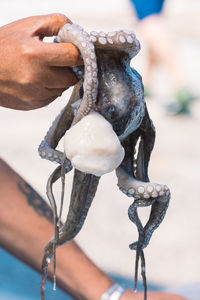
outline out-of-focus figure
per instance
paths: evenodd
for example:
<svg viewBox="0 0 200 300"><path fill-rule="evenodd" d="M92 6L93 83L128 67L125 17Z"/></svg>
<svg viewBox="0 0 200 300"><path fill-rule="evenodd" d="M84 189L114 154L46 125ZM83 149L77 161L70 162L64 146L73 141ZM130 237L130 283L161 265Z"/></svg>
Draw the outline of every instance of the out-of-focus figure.
<svg viewBox="0 0 200 300"><path fill-rule="evenodd" d="M175 115L180 114L188 114L190 111L189 107L191 102L194 98L190 90L186 87L185 80L180 67L178 63L173 41L163 19L162 13L163 7L165 0L130 0L134 6L135 10L138 20L138 24L148 48L148 55L147 64L145 70L144 78L145 92L147 97L149 93L149 85L152 72L154 66L159 63L164 67L170 77L171 81L173 85L175 97L175 101L167 105L167 110L168 112Z"/></svg>

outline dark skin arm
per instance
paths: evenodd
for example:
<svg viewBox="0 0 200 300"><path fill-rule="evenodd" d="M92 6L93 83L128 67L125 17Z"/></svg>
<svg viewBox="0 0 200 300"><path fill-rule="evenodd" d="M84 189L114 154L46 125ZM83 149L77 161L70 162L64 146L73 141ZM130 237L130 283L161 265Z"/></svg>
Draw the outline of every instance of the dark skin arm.
<svg viewBox="0 0 200 300"><path fill-rule="evenodd" d="M0 226L1 230L0 239L0 245L17 257L38 271L41 271L41 261L44 247L49 238L53 236L52 212L50 208L37 192L4 162L0 159ZM92 262L82 251L75 242L71 242L57 249L57 285L77 299L99 300L101 295L109 288L113 281ZM184 300L180 296L163 293L150 292L148 300ZM143 293L136 294L128 290L119 298L122 300L143 300ZM49 269L50 276L52 274L52 265Z"/></svg>

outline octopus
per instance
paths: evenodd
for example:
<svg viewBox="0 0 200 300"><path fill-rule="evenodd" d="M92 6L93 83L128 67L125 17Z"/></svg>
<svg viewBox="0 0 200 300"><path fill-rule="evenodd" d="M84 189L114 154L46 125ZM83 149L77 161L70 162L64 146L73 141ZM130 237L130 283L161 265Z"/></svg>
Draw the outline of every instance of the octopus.
<svg viewBox="0 0 200 300"><path fill-rule="evenodd" d="M154 231L161 223L167 210L170 198L170 190L166 185L151 182L148 175L148 167L155 140L155 128L150 118L144 98L144 91L141 77L135 69L130 66L130 61L140 51L140 44L133 31L121 30L106 33L93 31L89 34L83 28L76 24L65 24L56 38L56 42L72 43L79 49L85 65L72 68L79 80L75 86L67 104L56 118L39 147L39 153L41 157L57 163L57 167L48 179L47 186L47 194L54 213L54 223L55 233L45 247L42 263L41 300L45 297L44 293L49 263L52 257L54 265L54 289L56 282L56 248L72 240L81 230L94 197L99 183L100 176L81 171L75 168L69 209L65 222L61 224L61 218L64 195L65 174L71 171L73 166L66 154L56 149L59 142L66 132L75 125L92 111L96 112L104 117L111 125L119 140L121 145L124 149L124 157L120 165L116 167L116 174L120 191L129 197L133 198L133 202L128 210L129 219L137 226L138 234L138 240L130 244L129 248L136 251L135 267L134 290L137 286L139 262L141 262L141 272L144 289L144 299L147 300L147 286L146 282L144 248L148 245ZM53 193L52 186L60 177L62 182L61 205L59 213ZM147 206L151 207L148 221L143 225L138 214L138 208Z"/></svg>

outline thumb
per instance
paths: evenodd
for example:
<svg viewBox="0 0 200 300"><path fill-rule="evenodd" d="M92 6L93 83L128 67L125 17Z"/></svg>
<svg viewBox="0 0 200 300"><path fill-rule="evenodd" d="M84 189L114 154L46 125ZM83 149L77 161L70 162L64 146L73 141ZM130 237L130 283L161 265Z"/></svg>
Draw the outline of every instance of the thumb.
<svg viewBox="0 0 200 300"><path fill-rule="evenodd" d="M46 36L52 36L57 35L60 29L64 24L69 23L73 23L63 14L48 14L50 15L38 16L39 19L40 17L40 22L37 23L37 28L34 33L34 35L39 37L41 40Z"/></svg>

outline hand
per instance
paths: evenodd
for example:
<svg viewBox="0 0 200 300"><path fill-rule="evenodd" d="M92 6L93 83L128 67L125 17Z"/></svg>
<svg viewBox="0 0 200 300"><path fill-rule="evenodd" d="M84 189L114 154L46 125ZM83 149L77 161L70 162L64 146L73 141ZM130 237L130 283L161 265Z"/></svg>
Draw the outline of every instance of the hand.
<svg viewBox="0 0 200 300"><path fill-rule="evenodd" d="M147 295L148 300L187 300L187 299L181 296L178 296L178 295L161 292L148 292L148 297ZM133 291L129 290L127 290L120 298L120 300L143 300L144 298L144 296L142 292L140 292L134 293Z"/></svg>
<svg viewBox="0 0 200 300"><path fill-rule="evenodd" d="M4 26L0 28L0 105L11 108L25 110L29 110L38 108L47 105L61 95L63 91L77 82L77 78L74 74L68 67L82 64L79 51L76 47L71 44L63 43L58 44L54 43L46 43L42 41L45 36L52 36L57 35L60 28L66 23L72 23L69 19L63 15L59 14L51 14L53 15L35 16L22 19Z"/></svg>

